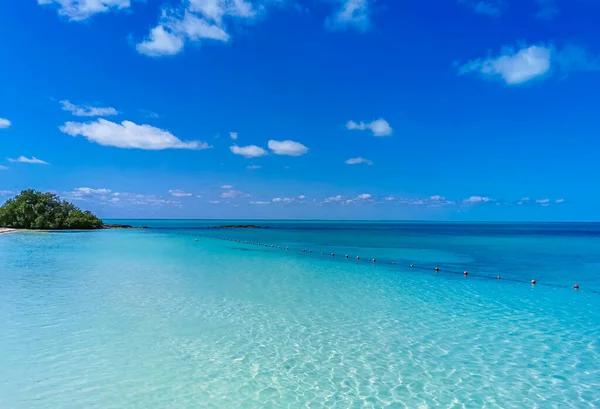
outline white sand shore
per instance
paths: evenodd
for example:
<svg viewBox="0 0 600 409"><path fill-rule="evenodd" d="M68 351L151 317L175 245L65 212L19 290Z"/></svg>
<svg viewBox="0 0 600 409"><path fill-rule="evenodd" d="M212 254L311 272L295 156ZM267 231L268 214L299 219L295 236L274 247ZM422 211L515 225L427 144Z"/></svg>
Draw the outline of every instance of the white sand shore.
<svg viewBox="0 0 600 409"><path fill-rule="evenodd" d="M11 233L19 231L19 229L5 228L0 228L0 234L9 233Z"/></svg>

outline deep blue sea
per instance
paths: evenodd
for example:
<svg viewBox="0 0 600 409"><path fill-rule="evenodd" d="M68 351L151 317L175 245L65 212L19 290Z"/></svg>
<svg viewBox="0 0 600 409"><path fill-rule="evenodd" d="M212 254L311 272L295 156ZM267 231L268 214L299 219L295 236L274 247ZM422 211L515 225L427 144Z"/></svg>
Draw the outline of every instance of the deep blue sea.
<svg viewBox="0 0 600 409"><path fill-rule="evenodd" d="M152 227L144 230L112 230L88 232L26 232L0 235L0 409L123 408L503 408L600 408L600 224L586 223L454 223L129 220L111 221ZM255 223L267 229L219 230L210 225Z"/></svg>

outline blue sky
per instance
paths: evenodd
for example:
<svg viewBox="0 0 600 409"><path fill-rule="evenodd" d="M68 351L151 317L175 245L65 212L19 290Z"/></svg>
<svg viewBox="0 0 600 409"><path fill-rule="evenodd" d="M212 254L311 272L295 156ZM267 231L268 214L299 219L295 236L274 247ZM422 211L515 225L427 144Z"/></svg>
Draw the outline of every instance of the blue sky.
<svg viewBox="0 0 600 409"><path fill-rule="evenodd" d="M460 220L600 220L597 160L600 150L600 119L597 102L600 88L600 3L594 0L305 0L25 0L5 3L0 14L0 201L27 187L55 192L102 217L405 219Z"/></svg>

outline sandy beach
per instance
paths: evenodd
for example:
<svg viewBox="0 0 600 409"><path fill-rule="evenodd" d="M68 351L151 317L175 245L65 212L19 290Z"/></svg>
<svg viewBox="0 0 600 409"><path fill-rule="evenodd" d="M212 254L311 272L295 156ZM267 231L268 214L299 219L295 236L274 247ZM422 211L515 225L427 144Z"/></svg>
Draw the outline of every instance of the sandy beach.
<svg viewBox="0 0 600 409"><path fill-rule="evenodd" d="M19 231L17 230L19 229L5 228L0 228L0 234L11 233Z"/></svg>

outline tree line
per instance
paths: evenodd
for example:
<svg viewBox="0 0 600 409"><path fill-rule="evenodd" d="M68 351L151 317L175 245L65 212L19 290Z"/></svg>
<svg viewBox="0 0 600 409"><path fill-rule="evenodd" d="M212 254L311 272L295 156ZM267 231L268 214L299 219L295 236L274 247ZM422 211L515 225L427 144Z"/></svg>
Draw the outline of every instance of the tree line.
<svg viewBox="0 0 600 409"><path fill-rule="evenodd" d="M13 198L6 201L0 208L0 227L12 228L53 230L68 229L98 229L103 227L103 222L89 211L83 211L73 204L60 199L55 193L44 193L31 189L23 191Z"/></svg>

